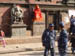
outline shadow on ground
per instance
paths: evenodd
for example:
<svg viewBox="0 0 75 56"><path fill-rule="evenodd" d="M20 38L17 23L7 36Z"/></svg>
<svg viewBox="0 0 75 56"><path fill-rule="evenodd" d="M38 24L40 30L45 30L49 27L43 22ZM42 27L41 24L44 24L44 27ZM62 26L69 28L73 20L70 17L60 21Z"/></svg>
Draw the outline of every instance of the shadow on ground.
<svg viewBox="0 0 75 56"><path fill-rule="evenodd" d="M28 55L29 56L43 56L44 52L38 52L40 51L36 52L33 52L25 54L20 54L18 55L24 56ZM75 54L69 53L67 53L67 56L75 56ZM57 52L54 54L57 56L59 56L59 53ZM49 53L49 55L50 55L50 54Z"/></svg>

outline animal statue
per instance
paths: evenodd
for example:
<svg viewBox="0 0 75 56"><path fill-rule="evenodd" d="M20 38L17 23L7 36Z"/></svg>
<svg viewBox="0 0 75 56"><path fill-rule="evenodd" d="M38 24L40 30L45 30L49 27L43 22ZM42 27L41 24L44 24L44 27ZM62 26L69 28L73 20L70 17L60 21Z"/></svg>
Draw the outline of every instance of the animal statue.
<svg viewBox="0 0 75 56"><path fill-rule="evenodd" d="M22 22L23 20L23 12L22 8L18 5L13 5L13 8L11 10L11 19L12 23L17 22Z"/></svg>

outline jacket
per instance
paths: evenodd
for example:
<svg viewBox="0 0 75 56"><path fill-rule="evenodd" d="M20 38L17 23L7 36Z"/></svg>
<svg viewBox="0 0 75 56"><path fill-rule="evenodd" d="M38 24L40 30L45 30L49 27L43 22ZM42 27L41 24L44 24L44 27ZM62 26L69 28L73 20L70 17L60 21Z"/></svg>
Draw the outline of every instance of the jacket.
<svg viewBox="0 0 75 56"><path fill-rule="evenodd" d="M45 47L55 48L54 47L55 44L53 43L55 43L56 33L53 29L53 31L51 31L48 29L46 29L43 34L42 37L42 42Z"/></svg>
<svg viewBox="0 0 75 56"><path fill-rule="evenodd" d="M60 33L60 34L58 42L58 47L63 48L65 48L67 45L68 39L68 35L67 31L63 29Z"/></svg>

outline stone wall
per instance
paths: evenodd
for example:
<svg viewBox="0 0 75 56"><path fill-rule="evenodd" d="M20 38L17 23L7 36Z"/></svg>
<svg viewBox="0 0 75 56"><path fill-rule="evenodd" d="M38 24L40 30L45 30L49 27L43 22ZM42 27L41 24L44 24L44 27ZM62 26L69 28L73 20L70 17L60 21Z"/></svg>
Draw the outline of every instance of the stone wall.
<svg viewBox="0 0 75 56"><path fill-rule="evenodd" d="M68 12L61 12L62 18L62 20L65 24L65 29L67 29L67 31L70 27L70 19L68 15Z"/></svg>
<svg viewBox="0 0 75 56"><path fill-rule="evenodd" d="M46 13L42 12L42 16L43 18L42 22L34 22L33 25L33 34L34 36L38 36L42 35L45 29L45 14Z"/></svg>
<svg viewBox="0 0 75 56"><path fill-rule="evenodd" d="M42 35L43 31L44 33L45 27L45 23L34 23L33 26L33 34L34 36L38 36Z"/></svg>

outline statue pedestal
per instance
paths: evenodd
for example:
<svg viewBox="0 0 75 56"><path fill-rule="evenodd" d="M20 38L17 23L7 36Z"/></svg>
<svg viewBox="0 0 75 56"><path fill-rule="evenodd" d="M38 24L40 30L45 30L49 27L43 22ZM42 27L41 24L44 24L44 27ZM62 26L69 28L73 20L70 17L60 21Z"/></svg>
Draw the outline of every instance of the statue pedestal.
<svg viewBox="0 0 75 56"><path fill-rule="evenodd" d="M34 22L33 25L33 34L34 36L38 36L42 35L43 31L44 33L45 27L45 23L43 22Z"/></svg>
<svg viewBox="0 0 75 56"><path fill-rule="evenodd" d="M26 34L26 30L27 26L24 24L12 24L11 28L12 26L12 37L17 37L15 36L20 37L27 35Z"/></svg>

